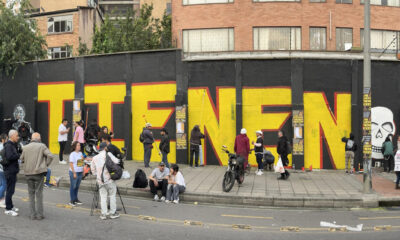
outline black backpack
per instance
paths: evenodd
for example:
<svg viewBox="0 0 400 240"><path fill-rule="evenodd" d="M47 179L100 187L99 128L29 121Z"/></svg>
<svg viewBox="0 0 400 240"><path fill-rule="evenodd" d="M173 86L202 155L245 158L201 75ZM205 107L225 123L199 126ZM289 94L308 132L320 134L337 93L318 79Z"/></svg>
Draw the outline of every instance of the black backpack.
<svg viewBox="0 0 400 240"><path fill-rule="evenodd" d="M148 184L147 178L145 173L142 169L138 169L136 173L135 174L135 178L133 184L133 188L145 188L149 185Z"/></svg>
<svg viewBox="0 0 400 240"><path fill-rule="evenodd" d="M142 144L144 141L143 130L139 137L139 140Z"/></svg>
<svg viewBox="0 0 400 240"><path fill-rule="evenodd" d="M108 168L107 169L110 174L112 180L117 180L121 179L123 172L123 170L120 165L113 162L110 156L106 152L106 159L105 163L103 167L102 176L102 180L104 183L103 171L104 173L104 168Z"/></svg>
<svg viewBox="0 0 400 240"><path fill-rule="evenodd" d="M5 156L5 147L3 147L3 148L0 152L1 160L0 164L1 162L1 165L5 166L8 165L8 162Z"/></svg>

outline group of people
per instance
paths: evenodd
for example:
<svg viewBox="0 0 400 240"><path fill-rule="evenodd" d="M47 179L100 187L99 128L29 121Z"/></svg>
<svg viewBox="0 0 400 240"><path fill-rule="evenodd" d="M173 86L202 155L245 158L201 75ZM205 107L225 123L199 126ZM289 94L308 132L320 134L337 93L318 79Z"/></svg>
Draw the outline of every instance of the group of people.
<svg viewBox="0 0 400 240"><path fill-rule="evenodd" d="M152 127L151 123L146 123L141 134L139 139L142 144L143 144L144 152L144 167L146 168L150 168L150 163L151 155L153 147L153 143L155 143L155 141L152 130L151 131ZM167 128L163 128L160 132L161 136L161 140L159 146L158 153L162 156L162 160L161 160L166 166L168 169L170 166L168 160L168 155L170 151L170 141Z"/></svg>

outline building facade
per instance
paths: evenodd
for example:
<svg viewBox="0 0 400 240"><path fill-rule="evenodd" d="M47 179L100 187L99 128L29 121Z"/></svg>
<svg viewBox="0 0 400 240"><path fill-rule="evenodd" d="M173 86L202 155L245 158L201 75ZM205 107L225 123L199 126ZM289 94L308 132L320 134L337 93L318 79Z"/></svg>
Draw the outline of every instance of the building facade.
<svg viewBox="0 0 400 240"><path fill-rule="evenodd" d="M277 50L341 51L362 48L362 41L364 9L363 0L172 0L172 13L173 17L172 26L173 38L185 52L253 51ZM373 51L397 52L399 48L400 14L400 0L371 0L371 47Z"/></svg>
<svg viewBox="0 0 400 240"><path fill-rule="evenodd" d="M99 0L99 3L100 7L105 15L108 15L111 19L122 16L127 14L129 10L138 11L139 9L140 4L140 0Z"/></svg>

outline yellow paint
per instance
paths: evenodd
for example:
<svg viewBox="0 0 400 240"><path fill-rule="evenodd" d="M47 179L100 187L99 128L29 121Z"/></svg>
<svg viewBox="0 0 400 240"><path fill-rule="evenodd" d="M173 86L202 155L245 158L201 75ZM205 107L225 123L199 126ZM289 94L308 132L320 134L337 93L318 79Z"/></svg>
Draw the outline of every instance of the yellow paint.
<svg viewBox="0 0 400 240"><path fill-rule="evenodd" d="M148 109L149 102L174 102L176 93L176 82L167 82L165 83L154 83L135 85L132 86L132 158L135 160L143 161L144 155L143 145L139 140L139 136L142 131L145 124L145 120L150 123L151 123L153 128L162 128L175 109ZM168 155L168 160L171 164L176 162L176 143L171 141L170 144L170 152ZM155 145L154 143L152 152L151 161L161 162L161 157L158 153L159 139ZM173 129L169 129L170 133Z"/></svg>
<svg viewBox="0 0 400 240"><path fill-rule="evenodd" d="M75 89L74 83L69 83L41 84L38 85L38 102L44 102L48 101L50 106L49 113L49 148L52 153L59 153L58 134L58 128L63 118L63 101L68 100L74 99Z"/></svg>
<svg viewBox="0 0 400 240"><path fill-rule="evenodd" d="M267 88L244 88L242 92L243 106L243 112L242 116L243 122L243 127L247 130L247 134L250 140L250 147L252 150L254 147L251 143L252 141L256 142L257 138L255 133L257 130L268 131L278 131L290 116L290 109L286 112L281 112L277 113L271 112L262 113L263 106L284 106L291 105L291 88ZM278 155L276 150L276 146L265 146L275 157L275 163L278 159ZM249 163L252 165L257 165L255 155L251 154L249 157ZM289 165L291 165L292 158L290 153L289 157ZM276 143L278 140L278 136L276 136Z"/></svg>
<svg viewBox="0 0 400 240"><path fill-rule="evenodd" d="M210 144L213 146L220 161L223 165L227 165L228 159L227 155L220 149L224 145L228 146L229 151L233 151L236 128L236 90L233 88L223 88L217 89L218 105L214 111L209 92L204 88L188 89L188 97L189 129L189 140L191 129L196 125L200 125L201 132L204 133L205 127L211 141ZM206 149L207 152L213 152L213 149ZM204 154L204 140L202 141L203 149L203 156ZM219 110L219 121L217 117L218 108ZM206 160L205 156L202 157Z"/></svg>
<svg viewBox="0 0 400 240"><path fill-rule="evenodd" d="M345 158L344 143L340 141L342 137L346 136L348 137L351 130L351 94L345 93L338 93L336 96L336 102L337 116L335 116L324 97L324 93L314 92L316 93L304 93L304 115L305 155L304 154L305 167L308 168L311 164L314 169L320 168L321 155L320 144L325 144L325 140L321 139L322 134L320 129L320 125L326 138L327 144L330 150L330 154L337 169L344 169L345 165Z"/></svg>

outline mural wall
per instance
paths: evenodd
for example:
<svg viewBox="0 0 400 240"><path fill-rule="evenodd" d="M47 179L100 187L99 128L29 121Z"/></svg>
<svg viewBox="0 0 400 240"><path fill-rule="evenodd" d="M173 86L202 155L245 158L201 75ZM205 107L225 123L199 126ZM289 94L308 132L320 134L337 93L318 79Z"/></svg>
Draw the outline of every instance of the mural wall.
<svg viewBox="0 0 400 240"><path fill-rule="evenodd" d="M277 157L276 148L278 130L283 130L289 139L293 139L294 130L292 126L293 109L304 114L303 142L304 148L293 156L289 155L290 165L296 162L296 168L306 167L330 169L344 169L344 144L340 139L353 131L360 145L362 104L361 100L362 78L362 62L345 60L317 60L307 59L204 61L182 62L180 50L131 53L29 63L18 71L14 79L1 76L0 114L3 131L22 122L26 122L36 131L40 131L43 140L54 154L58 152L57 131L62 119L67 117L72 123L72 100L81 100L83 120L87 121L95 118L100 126L107 126L114 134L114 145L128 147L128 158L143 162L143 147L139 140L139 136L146 122L152 123L155 140L151 161L156 162L162 160L157 151L161 128L167 128L171 141L170 162L187 163L189 154L186 146L177 147L175 114L175 106L187 106L187 120L180 130L179 140L190 139L190 130L197 124L206 136L202 141L202 157L204 165L227 165L227 155L221 151L222 144L233 150L235 136L243 126L247 130L250 141L256 140L255 130L263 130L265 147ZM400 115L400 109L396 100L400 96L399 62L372 62L372 105L373 158L379 159L383 158L379 151L383 140L388 136L397 137L397 126ZM249 158L250 164L256 165L256 158L252 154ZM361 160L361 155L356 154L356 168ZM20 115L23 108L23 120Z"/></svg>

